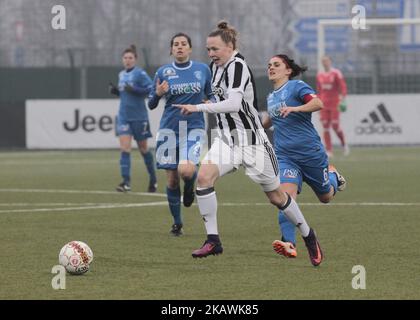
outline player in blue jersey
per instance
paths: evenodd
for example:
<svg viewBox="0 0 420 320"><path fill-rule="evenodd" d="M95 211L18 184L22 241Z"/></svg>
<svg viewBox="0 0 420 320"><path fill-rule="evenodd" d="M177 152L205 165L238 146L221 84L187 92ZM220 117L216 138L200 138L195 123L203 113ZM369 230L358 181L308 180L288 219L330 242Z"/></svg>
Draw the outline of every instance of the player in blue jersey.
<svg viewBox="0 0 420 320"><path fill-rule="evenodd" d="M311 113L323 109L323 103L316 95L314 90L302 80L290 80L307 70L306 67L301 67L286 55L280 54L271 58L268 64L268 78L273 84L274 90L267 98L267 113L262 120L264 128L274 127L274 141L275 151L280 169L280 177L282 189L295 199L301 191L303 180L311 187L321 202L328 203L338 191L342 191L346 185L346 181L333 166L328 164L328 158L320 138L311 121ZM296 246L295 225L289 221L280 209L278 217L283 241L277 240L273 241L273 247L276 252L287 257L297 257Z"/></svg>
<svg viewBox="0 0 420 320"><path fill-rule="evenodd" d="M178 33L172 37L170 44L170 52L175 60L171 63L162 66L157 70L154 80L154 85L149 98L149 108L154 110L161 98L165 98L165 108L161 119L157 142L156 154L157 168L166 170L167 176L167 186L166 191L170 210L174 221L171 231L171 235L178 236L183 234L183 224L181 212L181 201L180 178L184 180L183 197L183 203L185 207L190 207L194 200L194 185L196 178L197 167L199 163L202 143L205 136L205 121L202 113L198 113L191 116L182 115L179 109L172 104L197 103L202 103L202 101L211 97L211 73L209 67L205 64L190 60L190 55L192 51L192 45L190 37L183 33Z"/></svg>
<svg viewBox="0 0 420 320"><path fill-rule="evenodd" d="M148 148L147 139L151 137L148 113L145 103L145 99L152 89L152 81L145 71L136 66L137 56L136 47L133 45L124 50L122 57L124 68L119 74L118 88L111 83L109 89L110 93L120 97L120 103L117 124L117 132L119 139L121 153L120 160L120 169L123 180L117 187L116 190L122 192L126 192L131 190L130 184L131 160L131 149L132 137L137 142L140 152L144 159L145 164L149 174L149 181L148 192L156 192L157 186L157 181L155 172L153 155Z"/></svg>

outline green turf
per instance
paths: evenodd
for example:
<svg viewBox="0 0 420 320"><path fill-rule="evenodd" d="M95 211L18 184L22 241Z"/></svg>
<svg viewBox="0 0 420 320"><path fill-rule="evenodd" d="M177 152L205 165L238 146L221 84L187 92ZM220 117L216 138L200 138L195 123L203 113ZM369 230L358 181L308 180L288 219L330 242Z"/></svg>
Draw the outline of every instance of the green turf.
<svg viewBox="0 0 420 320"><path fill-rule="evenodd" d="M219 227L225 251L223 255L199 260L191 259L191 251L200 246L205 238L204 227L196 205L184 211L185 236L178 238L169 237L171 220L166 204L141 207L123 207L123 205L165 201L165 197L157 197L134 194L146 190L147 183L144 165L138 154L133 155L133 194L113 193L114 188L119 182L118 151L16 152L0 152L0 299L420 299L420 195L420 148L355 148L349 157L337 157L334 162L348 180L348 190L337 195L333 203L346 205L309 205L318 201L307 186L298 200L308 221L317 231L326 256L324 263L318 268L311 267L302 239L298 239L298 258L291 260L276 255L271 248L271 242L279 237L276 210L266 203L264 194L241 171L223 178L216 185L219 203ZM89 244L94 253L94 259L89 272L81 276L67 276L66 290L53 290L51 269L58 261L58 251L69 240L80 240ZM353 265L363 265L366 270L366 290L356 290L351 287ZM164 193L165 172L159 171L159 192ZM89 207L93 207L86 210L51 210L55 208ZM121 205L116 208L94 209L95 205ZM409 206L381 205L379 203L413 203ZM81 193L66 193L53 190L75 190ZM81 191L111 191L108 193L85 193Z"/></svg>

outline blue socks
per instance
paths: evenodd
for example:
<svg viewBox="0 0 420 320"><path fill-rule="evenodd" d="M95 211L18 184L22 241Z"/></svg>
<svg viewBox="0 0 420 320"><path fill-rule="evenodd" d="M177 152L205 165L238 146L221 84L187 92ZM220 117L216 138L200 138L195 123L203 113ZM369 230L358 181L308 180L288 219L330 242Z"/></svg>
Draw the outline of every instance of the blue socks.
<svg viewBox="0 0 420 320"><path fill-rule="evenodd" d="M150 150L147 153L143 154L142 155L144 159L144 162L146 166L147 170L149 174L150 180L151 183L155 183L157 182L154 165L154 159L152 154Z"/></svg>
<svg viewBox="0 0 420 320"><path fill-rule="evenodd" d="M329 172L329 176L330 184L333 186L334 190L334 196L337 191L338 185L337 175L333 172Z"/></svg>
<svg viewBox="0 0 420 320"><path fill-rule="evenodd" d="M125 183L128 184L130 183L130 177L131 161L131 157L129 152L121 152L120 161L120 167L121 175Z"/></svg>
<svg viewBox="0 0 420 320"><path fill-rule="evenodd" d="M287 219L284 213L280 210L278 214L278 218L280 229L282 236L282 241L286 242L290 242L294 244L295 246L296 242L295 229L295 225Z"/></svg>
<svg viewBox="0 0 420 320"><path fill-rule="evenodd" d="M121 175L125 183L129 184L130 182L131 160L131 154L128 152L121 152L120 161L120 167ZM150 181L155 184L157 180L154 165L154 160L153 155L150 150L146 154L142 154L148 172L150 177Z"/></svg>
<svg viewBox="0 0 420 320"><path fill-rule="evenodd" d="M175 189L171 189L167 187L166 188L167 198L168 200L170 211L174 219L174 223L177 224L182 224L180 200L181 196L180 188L178 187Z"/></svg>

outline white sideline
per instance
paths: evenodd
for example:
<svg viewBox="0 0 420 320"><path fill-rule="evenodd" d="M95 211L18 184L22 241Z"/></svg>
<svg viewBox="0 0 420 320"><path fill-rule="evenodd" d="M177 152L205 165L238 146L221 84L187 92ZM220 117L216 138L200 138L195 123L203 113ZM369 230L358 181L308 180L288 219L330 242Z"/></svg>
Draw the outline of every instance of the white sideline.
<svg viewBox="0 0 420 320"><path fill-rule="evenodd" d="M67 211L84 210L104 209L127 208L158 206L167 206L167 201L137 203L26 203L0 203L0 207L32 207L37 207L42 206L50 208L22 209L10 209L0 210L0 213L14 213L37 212ZM87 194L95 194L116 195L121 194L115 191L83 190L42 189L0 189L0 192L33 193L54 193ZM300 202L299 206L420 206L419 202L413 203L391 202L350 202L344 203L336 202L325 204L319 202L311 203ZM227 202L217 204L220 206L271 206L269 202L252 203L238 202ZM157 193L131 192L127 194L135 195L161 197L166 197L166 194ZM52 208L52 206L65 206L67 207Z"/></svg>
<svg viewBox="0 0 420 320"><path fill-rule="evenodd" d="M93 164L91 165L114 164L118 164L119 162L115 160L87 160L89 159L82 160L78 159L70 160L53 160L33 159L29 160L26 158L23 160L4 160L0 159L0 165L4 166L8 166L37 165L79 165L81 164L86 165Z"/></svg>
<svg viewBox="0 0 420 320"><path fill-rule="evenodd" d="M121 194L116 191L112 191L90 190L79 190L57 189L0 189L0 192L9 192L36 193L59 193L82 194L107 194L116 195ZM130 192L126 194L129 195L138 195L142 196L161 197L166 197L166 194L160 193L135 192Z"/></svg>
<svg viewBox="0 0 420 320"><path fill-rule="evenodd" d="M42 206L73 206L80 205L87 206L108 205L119 205L119 204L123 205L128 203L86 203L82 202L64 203L58 203L50 202L48 203L0 203L0 207L23 207L27 206L31 207Z"/></svg>
<svg viewBox="0 0 420 320"><path fill-rule="evenodd" d="M4 210L0 210L0 213L17 213L34 212L32 213L39 212L64 211L85 210L103 209L122 208L142 207L151 206L156 206L167 205L166 200L161 202L138 203L126 204L107 205L91 206L68 207L62 208L50 208L28 209L24 209Z"/></svg>

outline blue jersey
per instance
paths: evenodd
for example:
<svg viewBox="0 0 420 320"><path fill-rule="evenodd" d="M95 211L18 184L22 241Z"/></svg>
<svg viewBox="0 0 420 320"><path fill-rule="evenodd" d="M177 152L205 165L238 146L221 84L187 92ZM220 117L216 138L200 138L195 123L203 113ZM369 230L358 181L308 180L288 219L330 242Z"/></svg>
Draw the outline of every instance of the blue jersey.
<svg viewBox="0 0 420 320"><path fill-rule="evenodd" d="M306 166L312 166L316 167L321 166L328 160L323 145L319 136L311 121L311 113L303 112L290 113L285 119L280 116L280 109L283 104L289 107L296 107L305 104L303 100L304 96L308 94L315 94L314 90L307 84L300 80L290 80L282 86L268 95L267 100L267 109L274 127L274 145L276 154L279 162L290 159L300 163L305 163Z"/></svg>
<svg viewBox="0 0 420 320"><path fill-rule="evenodd" d="M182 115L179 108L171 106L174 104L198 104L202 103L204 99L212 97L211 80L211 73L209 68L206 64L194 61L190 61L183 67L178 66L174 63L164 65L157 70L153 83L153 88L150 94L149 106L151 110L157 105L159 98L156 94L156 81L159 78L161 84L165 79L169 85L169 90L165 95L166 102L165 107L160 124L160 129L167 128L179 133L179 121L187 121L188 130L199 128L205 129L204 117L202 112L197 112L190 115Z"/></svg>
<svg viewBox="0 0 420 320"><path fill-rule="evenodd" d="M140 120L144 121L148 120L148 112L145 105L145 99L148 95L152 87L152 81L145 71L137 66L130 70L124 70L119 73L119 78L118 87L120 95L120 104L118 116L121 120L129 121L136 120ZM134 91L130 92L126 91L125 86L128 85L132 87Z"/></svg>

